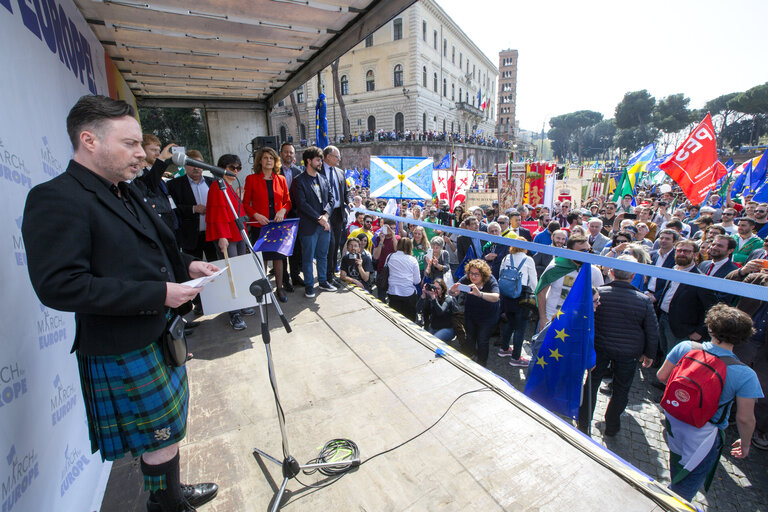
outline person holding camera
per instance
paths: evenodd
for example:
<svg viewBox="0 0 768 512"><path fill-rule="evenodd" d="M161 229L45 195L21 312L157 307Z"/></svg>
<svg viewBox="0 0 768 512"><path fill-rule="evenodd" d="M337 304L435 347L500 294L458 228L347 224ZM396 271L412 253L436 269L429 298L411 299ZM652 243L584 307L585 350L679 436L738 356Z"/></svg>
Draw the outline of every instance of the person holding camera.
<svg viewBox="0 0 768 512"><path fill-rule="evenodd" d="M465 266L465 276L451 287L449 293L453 297L457 297L461 293L465 293L464 324L466 331L466 341L459 351L470 357L476 353L478 365L487 366L489 351L489 338L496 325L498 314L498 304L500 296L498 282L492 275L489 265L481 259L475 259L468 262Z"/></svg>
<svg viewBox="0 0 768 512"><path fill-rule="evenodd" d="M342 258L340 268L340 281L355 285L365 289L367 291L371 292L371 274L373 270L373 265L372 260L368 254L362 252L360 241L357 237L350 237L346 243L346 248L347 252Z"/></svg>
<svg viewBox="0 0 768 512"><path fill-rule="evenodd" d="M442 341L447 342L454 338L455 334L453 326L453 316L458 310L458 306L454 298L447 294L447 287L443 279L439 278L432 283L428 283L424 285L421 295L417 303L417 312L422 313L425 321L424 328L429 332Z"/></svg>

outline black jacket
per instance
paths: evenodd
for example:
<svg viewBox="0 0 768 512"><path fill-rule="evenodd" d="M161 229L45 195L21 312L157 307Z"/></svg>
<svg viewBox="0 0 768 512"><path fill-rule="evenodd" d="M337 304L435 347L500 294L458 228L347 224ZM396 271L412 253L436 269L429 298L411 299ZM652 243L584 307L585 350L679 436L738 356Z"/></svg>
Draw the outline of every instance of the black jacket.
<svg viewBox="0 0 768 512"><path fill-rule="evenodd" d="M720 268L711 275L711 277L724 278L733 271L738 269L739 267L730 260L729 260L720 266ZM715 291L715 295L718 301L730 305L734 302L735 296L731 294ZM710 260L705 260L700 264L698 268L701 273L706 275L711 267L714 263Z"/></svg>
<svg viewBox="0 0 768 512"><path fill-rule="evenodd" d="M305 172L295 178L292 184L293 195L296 201L294 209L298 212L300 221L299 220L298 236L304 236L314 234L316 228L319 224L317 219L324 213L331 215L332 207L329 187L328 182L324 175L318 173L317 177L320 188L321 201L313 190L314 177Z"/></svg>
<svg viewBox="0 0 768 512"><path fill-rule="evenodd" d="M687 339L691 333L696 332L701 335L703 339L709 339L708 330L704 322L705 315L708 309L718 302L714 291L702 288L680 283L675 294L670 303L668 317L671 330L676 337ZM668 282L659 303L660 306L669 287ZM698 269L694 266L689 272L700 273Z"/></svg>
<svg viewBox="0 0 768 512"><path fill-rule="evenodd" d="M144 347L159 339L166 326L166 281L184 282L189 279L187 268L194 258L180 253L172 232L144 201L135 185L129 183L126 188L138 210L139 220L129 211L98 176L72 160L66 172L32 189L27 197L22 228L31 282L41 302L53 309L75 312L76 333L73 347L88 355L111 355L124 353Z"/></svg>
<svg viewBox="0 0 768 512"><path fill-rule="evenodd" d="M643 354L652 359L655 357L659 341L657 320L652 301L628 282L615 281L599 288L600 304L595 311L595 350L604 353L613 358L637 358Z"/></svg>
<svg viewBox="0 0 768 512"><path fill-rule="evenodd" d="M167 185L170 194L177 206L180 224L177 234L178 242L181 248L185 250L193 250L197 248L200 229L199 228L199 214L192 211L197 202L189 182L189 178L185 175L170 180ZM202 176L209 188L215 186L212 178Z"/></svg>
<svg viewBox="0 0 768 512"><path fill-rule="evenodd" d="M157 157L151 168L146 170L142 175L138 177L133 181L146 198L151 207L170 228L175 231L179 228L179 221L175 212L169 200L169 192L165 183L162 178L164 173L168 166L166 162Z"/></svg>

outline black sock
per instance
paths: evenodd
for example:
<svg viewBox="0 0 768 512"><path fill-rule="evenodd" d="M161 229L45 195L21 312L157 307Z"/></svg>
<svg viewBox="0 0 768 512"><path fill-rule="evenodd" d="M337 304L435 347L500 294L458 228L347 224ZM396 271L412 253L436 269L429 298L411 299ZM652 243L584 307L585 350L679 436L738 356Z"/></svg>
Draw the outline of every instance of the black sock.
<svg viewBox="0 0 768 512"><path fill-rule="evenodd" d="M180 481L180 475L179 452L170 460L164 463L157 465L151 465L146 463L142 457L141 462L141 470L144 475L145 481L145 489L150 490L154 498L161 505L163 512L177 512L179 505L184 502Z"/></svg>

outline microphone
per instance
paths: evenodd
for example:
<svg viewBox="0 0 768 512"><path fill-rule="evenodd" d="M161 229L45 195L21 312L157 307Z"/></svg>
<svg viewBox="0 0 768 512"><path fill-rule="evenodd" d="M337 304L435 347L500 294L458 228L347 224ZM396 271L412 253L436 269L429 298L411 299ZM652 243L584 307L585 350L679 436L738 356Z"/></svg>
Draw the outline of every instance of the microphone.
<svg viewBox="0 0 768 512"><path fill-rule="evenodd" d="M177 152L172 155L173 163L181 167L189 165L201 168L209 171L217 177L229 176L232 177L237 177L236 174L213 165L190 158L184 152Z"/></svg>

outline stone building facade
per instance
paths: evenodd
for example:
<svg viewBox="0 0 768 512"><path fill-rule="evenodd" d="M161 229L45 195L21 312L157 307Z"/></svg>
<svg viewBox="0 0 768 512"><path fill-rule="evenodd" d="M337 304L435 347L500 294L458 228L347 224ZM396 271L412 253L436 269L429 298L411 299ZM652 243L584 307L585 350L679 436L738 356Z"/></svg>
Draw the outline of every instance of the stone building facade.
<svg viewBox="0 0 768 512"><path fill-rule="evenodd" d="M516 141L516 129L517 127L515 113L516 107L517 69L518 61L518 50L508 49L499 52L499 73L498 96L497 102L498 106L498 122L496 128L496 136L501 139Z"/></svg>
<svg viewBox="0 0 768 512"><path fill-rule="evenodd" d="M439 132L458 133L491 137L495 132L497 68L446 13L432 0L420 0L371 35L339 59L339 78L352 136L360 135L369 130ZM315 77L294 92L300 119L297 125L289 97L272 110L272 133L282 140L290 138L297 143L302 140L315 141L315 103L319 92ZM321 87L327 97L328 139L338 141L343 134L341 113L336 98L330 66L320 73ZM485 110L479 108L485 96L487 103Z"/></svg>

